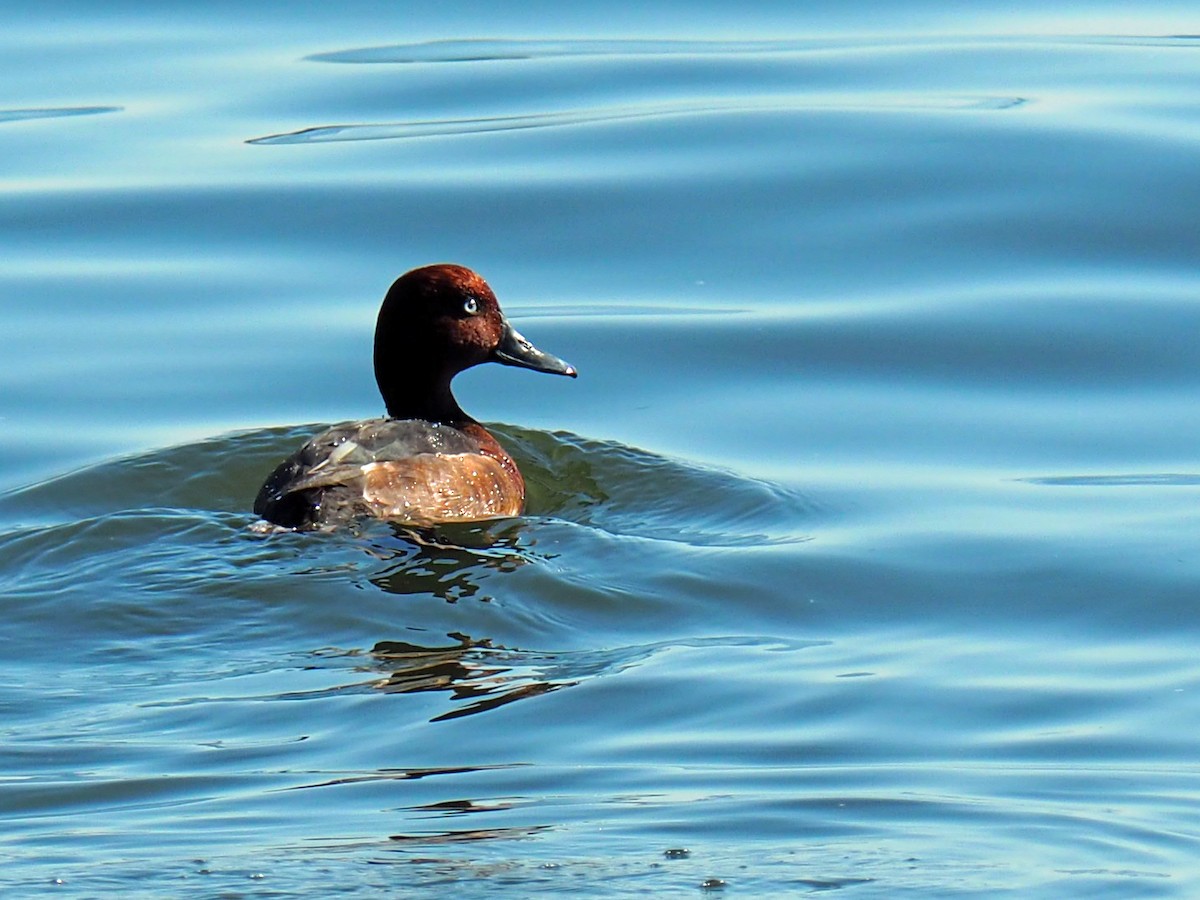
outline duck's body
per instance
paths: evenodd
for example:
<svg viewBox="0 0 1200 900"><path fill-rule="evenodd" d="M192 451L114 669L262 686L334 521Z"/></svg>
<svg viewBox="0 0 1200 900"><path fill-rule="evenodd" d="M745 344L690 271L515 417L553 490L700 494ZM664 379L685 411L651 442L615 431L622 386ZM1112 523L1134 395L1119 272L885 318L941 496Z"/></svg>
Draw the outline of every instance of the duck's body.
<svg viewBox="0 0 1200 900"><path fill-rule="evenodd" d="M423 421L380 418L341 424L320 433L277 467L259 492L254 512L273 522L297 529L336 525L363 517L388 519L425 527L439 522L470 521L518 515L523 511L524 481L514 462L487 431L477 424L458 427Z"/></svg>
<svg viewBox="0 0 1200 900"><path fill-rule="evenodd" d="M515 463L493 436L459 407L450 389L450 381L459 371L482 362L493 361L574 377L575 368L534 348L506 322L490 289L478 275L460 266L437 265L411 271L393 283L380 312L375 339L375 374L390 417L339 424L317 435L277 467L262 486L254 505L255 514L289 529L333 526L361 517L381 518L418 526L520 515L524 508L525 483Z"/></svg>

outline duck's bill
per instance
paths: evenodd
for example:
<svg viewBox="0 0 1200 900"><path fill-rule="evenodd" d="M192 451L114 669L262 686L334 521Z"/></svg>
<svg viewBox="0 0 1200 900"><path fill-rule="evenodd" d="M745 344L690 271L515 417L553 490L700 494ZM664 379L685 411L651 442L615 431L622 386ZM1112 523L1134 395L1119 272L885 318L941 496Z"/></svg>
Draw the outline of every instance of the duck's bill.
<svg viewBox="0 0 1200 900"><path fill-rule="evenodd" d="M518 332L506 321L504 325L504 333L500 342L493 354L494 361L507 365L526 368L541 372L577 377L577 371L573 366L554 356L540 351Z"/></svg>

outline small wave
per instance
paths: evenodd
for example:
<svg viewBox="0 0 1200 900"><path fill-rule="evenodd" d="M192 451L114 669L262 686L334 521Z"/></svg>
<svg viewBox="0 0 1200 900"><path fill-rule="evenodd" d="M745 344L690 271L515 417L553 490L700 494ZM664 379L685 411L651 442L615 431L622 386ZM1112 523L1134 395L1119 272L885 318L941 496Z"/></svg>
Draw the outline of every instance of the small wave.
<svg viewBox="0 0 1200 900"><path fill-rule="evenodd" d="M36 120L43 119L76 117L119 112L123 111L123 107L115 106L87 106L85 107L36 108L0 110L0 123Z"/></svg>
<svg viewBox="0 0 1200 900"><path fill-rule="evenodd" d="M527 61L587 57L625 58L630 57L736 57L785 54L873 51L886 52L904 51L919 52L938 47L951 48L1006 43L1016 40L1028 44L1067 44L1196 48L1200 36L1189 34L1145 35L1055 35L1046 37L968 34L933 37L926 34L892 35L885 39L849 39L827 38L728 41L716 40L598 39L453 39L346 49L317 53L304 57L307 62L364 65L448 64Z"/></svg>
<svg viewBox="0 0 1200 900"><path fill-rule="evenodd" d="M1075 38L1071 41L1076 43L1121 46L1167 48L1174 47L1192 49L1196 49L1200 40L1200 35L1180 34L1172 35L1103 35Z"/></svg>
<svg viewBox="0 0 1200 900"><path fill-rule="evenodd" d="M509 61L587 56L692 56L764 54L796 52L829 46L829 42L805 41L701 41L636 39L614 40L445 40L342 50L315 54L305 58L309 61L350 64L393 64Z"/></svg>
<svg viewBox="0 0 1200 900"><path fill-rule="evenodd" d="M686 116L693 117L779 112L830 111L1000 111L1014 109L1029 102L1026 98L1015 96L903 95L878 94L788 96L740 99L736 102L710 101L682 101L663 104L589 108L504 116L436 119L385 123L357 123L317 126L249 139L245 143L256 145L281 145L407 139L442 136L456 136L598 124L612 122Z"/></svg>
<svg viewBox="0 0 1200 900"><path fill-rule="evenodd" d="M658 114L650 111L634 112L613 109L481 118L447 119L393 123L317 126L292 132L251 139L246 143L259 145L280 144L298 144L414 138L420 137L474 134L586 124L624 119L649 117Z"/></svg>
<svg viewBox="0 0 1200 900"><path fill-rule="evenodd" d="M1178 473L1131 473L1127 474L1041 476L1016 479L1024 483L1052 486L1108 487L1117 486L1193 486L1200 485L1200 474Z"/></svg>

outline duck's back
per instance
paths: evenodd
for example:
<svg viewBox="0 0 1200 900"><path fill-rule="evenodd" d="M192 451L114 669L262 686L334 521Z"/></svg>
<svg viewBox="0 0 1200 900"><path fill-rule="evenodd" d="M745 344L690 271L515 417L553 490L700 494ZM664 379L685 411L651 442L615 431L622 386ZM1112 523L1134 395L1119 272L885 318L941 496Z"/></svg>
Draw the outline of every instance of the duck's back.
<svg viewBox="0 0 1200 900"><path fill-rule="evenodd" d="M263 485L254 504L255 513L276 524L292 528L308 528L336 524L364 516L388 519L408 524L421 525L519 515L524 506L524 483L513 462L483 428L473 423L465 428L419 420L380 419L339 424L317 435L279 465Z"/></svg>

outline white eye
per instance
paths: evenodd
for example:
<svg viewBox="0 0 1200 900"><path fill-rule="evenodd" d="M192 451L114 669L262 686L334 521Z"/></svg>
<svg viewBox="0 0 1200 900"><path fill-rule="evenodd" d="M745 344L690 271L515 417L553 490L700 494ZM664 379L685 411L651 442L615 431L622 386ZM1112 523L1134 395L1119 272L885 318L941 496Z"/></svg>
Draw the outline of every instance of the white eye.
<svg viewBox="0 0 1200 900"><path fill-rule="evenodd" d="M473 297L470 297L464 302L463 307L464 311L469 315L476 315L479 311L478 301Z"/></svg>

